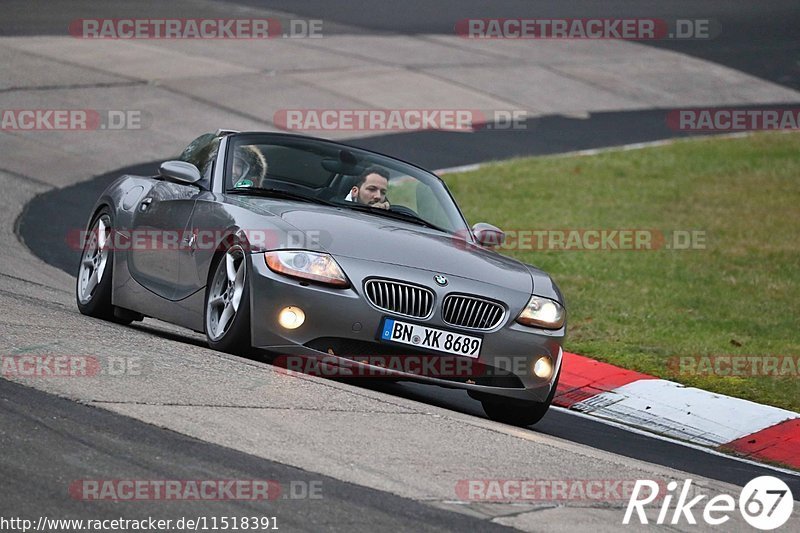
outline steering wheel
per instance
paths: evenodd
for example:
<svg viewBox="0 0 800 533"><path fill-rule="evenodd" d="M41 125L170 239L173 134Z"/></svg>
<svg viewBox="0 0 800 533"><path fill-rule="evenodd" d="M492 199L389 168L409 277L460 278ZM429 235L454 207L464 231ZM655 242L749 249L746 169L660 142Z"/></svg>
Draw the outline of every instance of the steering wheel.
<svg viewBox="0 0 800 533"><path fill-rule="evenodd" d="M420 216L412 209L405 206L399 205L390 205L390 211L402 214L410 215L416 217Z"/></svg>

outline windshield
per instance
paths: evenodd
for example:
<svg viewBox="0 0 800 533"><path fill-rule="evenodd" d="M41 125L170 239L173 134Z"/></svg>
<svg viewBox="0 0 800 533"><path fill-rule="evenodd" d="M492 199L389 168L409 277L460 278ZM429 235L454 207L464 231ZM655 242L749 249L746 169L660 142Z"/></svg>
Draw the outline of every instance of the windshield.
<svg viewBox="0 0 800 533"><path fill-rule="evenodd" d="M466 223L445 185L435 175L406 163L381 155L320 140L265 134L241 134L232 138L228 148L227 166L225 170L225 190L229 192L263 194L270 192L283 197L303 197L380 216L416 223L450 233L468 234Z"/></svg>

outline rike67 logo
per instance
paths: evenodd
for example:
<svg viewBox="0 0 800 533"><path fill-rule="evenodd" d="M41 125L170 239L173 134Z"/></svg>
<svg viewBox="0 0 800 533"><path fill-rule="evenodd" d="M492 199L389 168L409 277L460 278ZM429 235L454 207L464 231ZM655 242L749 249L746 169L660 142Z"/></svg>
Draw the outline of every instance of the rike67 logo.
<svg viewBox="0 0 800 533"><path fill-rule="evenodd" d="M718 526L727 523L737 508L737 503L733 496L726 494L715 495L702 504L708 496L700 493L689 500L692 490L692 480L687 478L677 495L678 482L674 481L667 483L667 495L659 495L659 484L650 480L637 480L627 506L622 524L629 524L635 512L640 524L649 524L644 507L658 498L662 500L655 524L679 524L683 519L689 524L698 524L694 513L701 514L703 520L709 525ZM782 480L771 476L760 476L746 483L738 497L738 510L746 522L754 528L765 531L779 528L788 521L793 511L794 502L791 490ZM678 496L675 507L671 509L674 496Z"/></svg>

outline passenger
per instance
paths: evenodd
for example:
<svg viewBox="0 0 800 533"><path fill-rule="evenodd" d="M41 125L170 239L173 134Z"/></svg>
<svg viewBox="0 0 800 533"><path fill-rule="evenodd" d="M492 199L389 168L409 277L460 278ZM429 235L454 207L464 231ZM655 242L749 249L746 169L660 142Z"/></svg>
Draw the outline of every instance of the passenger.
<svg viewBox="0 0 800 533"><path fill-rule="evenodd" d="M267 162L263 154L256 146L247 145L238 147L235 152L232 173L232 180L235 187L262 187L267 171Z"/></svg>

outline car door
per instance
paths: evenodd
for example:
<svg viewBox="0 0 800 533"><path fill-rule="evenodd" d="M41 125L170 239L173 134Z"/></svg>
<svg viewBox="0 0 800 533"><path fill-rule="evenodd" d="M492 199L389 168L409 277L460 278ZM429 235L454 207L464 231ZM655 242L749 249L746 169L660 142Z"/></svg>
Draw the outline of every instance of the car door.
<svg viewBox="0 0 800 533"><path fill-rule="evenodd" d="M127 260L130 273L135 280L153 293L170 300L176 299L176 288L179 283L179 253L181 248L189 245L186 230L190 220L194 204L200 192L200 188L195 185L182 184L165 181L159 181L140 201L133 215Z"/></svg>
<svg viewBox="0 0 800 533"><path fill-rule="evenodd" d="M225 231L232 223L231 217L227 216L218 195L208 191L203 191L196 199L193 212L188 224L186 233L189 245L181 248L178 253L179 280L176 284L175 300L180 300L192 295L206 286L208 271L214 255L218 251L217 243L226 232Z"/></svg>
<svg viewBox="0 0 800 533"><path fill-rule="evenodd" d="M224 165L224 151L220 152L221 137L205 135L198 138L193 144L196 146L193 153L186 153L181 157L196 165L200 170L202 178L198 185L200 189L194 199L193 209L186 223L182 245L177 252L177 275L173 300L182 300L192 295L205 286L208 266L215 251L215 237L220 230L228 227L219 224L205 214L215 211L218 204L218 195L210 191L214 174L219 174L218 180L222 177ZM198 268L198 262L205 264Z"/></svg>

